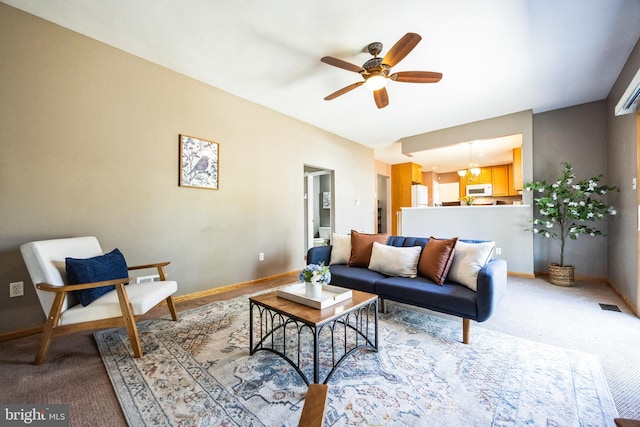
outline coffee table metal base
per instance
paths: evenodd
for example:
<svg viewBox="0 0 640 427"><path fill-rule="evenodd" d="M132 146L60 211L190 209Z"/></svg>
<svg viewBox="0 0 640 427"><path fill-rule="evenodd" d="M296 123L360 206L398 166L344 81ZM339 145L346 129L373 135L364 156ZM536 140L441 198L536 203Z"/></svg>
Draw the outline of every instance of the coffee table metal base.
<svg viewBox="0 0 640 427"><path fill-rule="evenodd" d="M378 352L378 302L376 298L363 305L346 310L337 316L330 316L327 321L313 322L294 316L283 310L266 306L250 298L250 355L262 350L274 353L288 362L299 374L308 386L311 382L301 367L305 362L303 355L303 346L308 343L303 336L310 335L313 339L312 357L313 369L313 383L320 383L320 356L321 339L330 339L330 343L324 343L330 353L331 369L322 382L326 384L341 363L355 351L365 348ZM254 330L257 335L257 341L254 346ZM289 337L293 333L295 337Z"/></svg>

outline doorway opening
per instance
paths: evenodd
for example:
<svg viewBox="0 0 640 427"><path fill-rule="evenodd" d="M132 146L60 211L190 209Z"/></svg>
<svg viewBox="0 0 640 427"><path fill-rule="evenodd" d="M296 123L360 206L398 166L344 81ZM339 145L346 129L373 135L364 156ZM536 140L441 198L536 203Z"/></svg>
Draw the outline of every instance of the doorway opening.
<svg viewBox="0 0 640 427"><path fill-rule="evenodd" d="M305 237L304 242L305 254L311 247L318 246L325 246L331 244L331 234L334 229L334 194L333 190L334 186L334 171L332 170L308 165L304 165L304 211Z"/></svg>
<svg viewBox="0 0 640 427"><path fill-rule="evenodd" d="M377 215L376 217L377 233L381 234L390 232L391 210L391 201L390 180L389 176L378 174L377 177L376 187L377 205Z"/></svg>

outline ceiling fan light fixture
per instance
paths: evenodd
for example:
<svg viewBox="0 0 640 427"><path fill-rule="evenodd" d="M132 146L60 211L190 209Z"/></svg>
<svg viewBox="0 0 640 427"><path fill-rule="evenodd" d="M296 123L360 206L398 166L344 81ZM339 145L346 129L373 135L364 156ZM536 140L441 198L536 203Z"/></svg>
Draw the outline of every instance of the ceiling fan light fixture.
<svg viewBox="0 0 640 427"><path fill-rule="evenodd" d="M379 108L384 108L389 102L386 87L387 79L408 83L437 83L442 77L442 73L423 71L407 71L390 74L390 69L396 65L412 51L421 39L420 35L413 33L407 33L397 41L384 57L379 56L382 50L382 43L378 42L370 43L367 48L368 52L373 56L361 66L330 56L321 57L321 62L352 72L360 74L364 79L336 91L325 97L326 101L332 100L360 86L365 86L373 92L375 104Z"/></svg>
<svg viewBox="0 0 640 427"><path fill-rule="evenodd" d="M480 175L481 171L481 169L477 167L473 167L469 169L471 173L473 176L477 176Z"/></svg>
<svg viewBox="0 0 640 427"><path fill-rule="evenodd" d="M386 86L386 78L383 74L379 73L380 74L373 74L367 77L365 81L364 86L373 91L381 89Z"/></svg>
<svg viewBox="0 0 640 427"><path fill-rule="evenodd" d="M458 175L461 177L462 177L466 176L467 172L467 169L461 169L457 171Z"/></svg>

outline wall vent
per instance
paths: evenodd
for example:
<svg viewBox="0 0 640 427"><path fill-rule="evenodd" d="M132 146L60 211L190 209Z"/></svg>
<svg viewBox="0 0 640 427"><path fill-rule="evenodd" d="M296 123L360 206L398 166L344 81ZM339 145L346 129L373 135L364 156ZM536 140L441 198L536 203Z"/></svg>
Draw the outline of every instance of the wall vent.
<svg viewBox="0 0 640 427"><path fill-rule="evenodd" d="M605 304L601 303L599 304L602 310L609 311L621 312L620 308L616 305L610 304Z"/></svg>
<svg viewBox="0 0 640 427"><path fill-rule="evenodd" d="M615 108L615 115L617 116L632 113L636 111L638 104L640 100L640 68L636 73L629 86L620 99Z"/></svg>
<svg viewBox="0 0 640 427"><path fill-rule="evenodd" d="M136 283L142 283L151 282L160 281L160 278L158 274L153 274L155 275L142 276L136 277Z"/></svg>

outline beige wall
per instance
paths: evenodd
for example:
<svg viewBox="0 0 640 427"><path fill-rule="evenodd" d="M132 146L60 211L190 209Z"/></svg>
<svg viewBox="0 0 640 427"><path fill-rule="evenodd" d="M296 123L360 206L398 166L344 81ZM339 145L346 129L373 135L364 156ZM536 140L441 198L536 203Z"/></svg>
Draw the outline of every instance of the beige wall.
<svg viewBox="0 0 640 427"><path fill-rule="evenodd" d="M180 295L297 270L304 265L303 166L309 164L335 171L335 231L346 232L352 228L373 232L374 204L374 151L282 115L2 4L0 4L0 139L0 333L41 323L43 317L19 252L19 246L29 240L96 234L105 251L120 247L130 264L168 260L172 261L167 273L178 282ZM216 191L178 187L178 136L181 132L220 143L220 189ZM8 299L8 283L24 280L26 297ZM265 252L265 261L258 262L258 252Z"/></svg>

